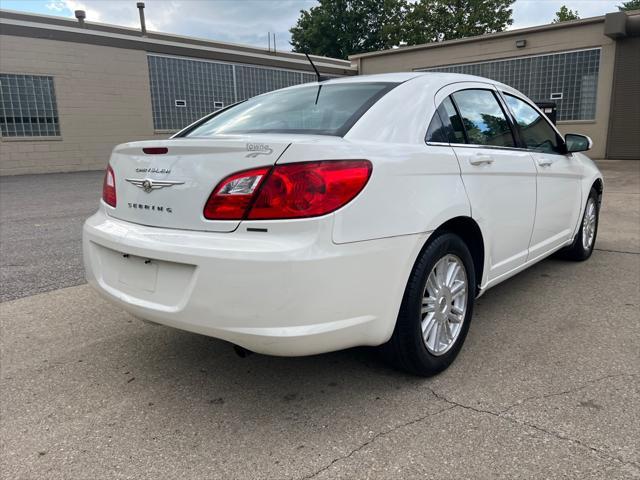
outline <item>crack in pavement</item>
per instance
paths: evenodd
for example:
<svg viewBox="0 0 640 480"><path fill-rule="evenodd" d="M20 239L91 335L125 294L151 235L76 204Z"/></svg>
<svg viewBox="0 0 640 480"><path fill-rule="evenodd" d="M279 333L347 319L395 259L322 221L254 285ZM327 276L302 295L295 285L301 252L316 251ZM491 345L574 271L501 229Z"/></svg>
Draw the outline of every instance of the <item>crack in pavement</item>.
<svg viewBox="0 0 640 480"><path fill-rule="evenodd" d="M627 254L636 255L640 255L640 252L622 251L618 250L606 249L598 248L594 248L594 250L599 251L611 253Z"/></svg>
<svg viewBox="0 0 640 480"><path fill-rule="evenodd" d="M399 429L418 423L430 417L438 415L446 411L456 408L456 405L450 405L450 406L442 409L436 412L425 415L401 424L395 426L387 430L378 433L368 440L350 451L346 454L338 457L334 459L329 463L318 470L301 478L301 480L308 480L315 477L330 468L336 463L351 457L353 455L378 439L394 432Z"/></svg>
<svg viewBox="0 0 640 480"><path fill-rule="evenodd" d="M430 389L431 393L437 398L455 406L478 413L489 415L499 419L505 420L515 425L528 427L563 441L567 441L573 444L591 451L603 458L610 461L616 461L622 464L634 467L640 471L640 464L633 461L628 461L579 440L545 428L528 421L518 419L504 415L507 411L528 401L536 399L544 399L556 396L564 395L578 391L590 385L607 379L625 376L636 377L638 374L616 374L605 376L587 381L582 385L566 391L542 395L535 397L529 397L510 406L500 411L496 412L467 405L454 401Z"/></svg>
<svg viewBox="0 0 640 480"><path fill-rule="evenodd" d="M613 374L589 380L578 386L567 390L528 397L513 404L497 412L460 403L450 399L430 388L429 389L434 397L450 405L449 407L417 418L401 424L376 434L370 439L350 451L346 454L335 458L329 463L318 470L301 478L301 480L308 480L317 476L339 462L349 458L367 446L373 443L379 438L386 436L398 430L418 423L428 418L456 408L460 408L477 413L491 416L521 427L525 426L557 439L568 442L588 450L609 461L616 461L640 470L640 464L620 458L598 448L571 437L549 430L530 422L504 415L511 409L537 399L543 399L570 394L607 379L626 377L636 378L639 374L631 373Z"/></svg>
<svg viewBox="0 0 640 480"><path fill-rule="evenodd" d="M518 401L497 412L497 413L501 415L506 413L512 409L531 401L545 399L577 392L593 384L599 383L604 380L623 377L629 377L634 378L638 376L638 374L632 373L622 373L620 374L613 374L607 375L586 381L581 385L563 391L531 396Z"/></svg>

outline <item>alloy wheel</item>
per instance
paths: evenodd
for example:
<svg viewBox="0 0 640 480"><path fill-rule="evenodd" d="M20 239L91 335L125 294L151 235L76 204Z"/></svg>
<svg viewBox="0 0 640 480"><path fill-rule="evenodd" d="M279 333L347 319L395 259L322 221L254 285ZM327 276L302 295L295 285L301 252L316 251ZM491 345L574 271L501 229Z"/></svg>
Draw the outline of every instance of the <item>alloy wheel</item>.
<svg viewBox="0 0 640 480"><path fill-rule="evenodd" d="M421 323L423 340L428 352L436 356L445 354L455 343L461 331L465 318L468 290L468 282L466 270L461 259L455 255L447 254L436 263L428 276L423 296L421 312L422 318Z"/></svg>
<svg viewBox="0 0 640 480"><path fill-rule="evenodd" d="M590 196L587 203L583 220L582 229L582 242L584 250L589 250L593 243L595 236L597 221L597 209L595 200Z"/></svg>

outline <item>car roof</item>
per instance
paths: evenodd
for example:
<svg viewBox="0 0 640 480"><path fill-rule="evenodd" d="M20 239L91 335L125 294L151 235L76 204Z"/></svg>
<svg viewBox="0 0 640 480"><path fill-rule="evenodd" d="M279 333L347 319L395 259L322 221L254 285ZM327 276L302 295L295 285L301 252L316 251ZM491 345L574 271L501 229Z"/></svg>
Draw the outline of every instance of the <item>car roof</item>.
<svg viewBox="0 0 640 480"><path fill-rule="evenodd" d="M458 82L488 82L495 85L502 86L504 85L488 78L472 75L443 72L395 72L391 73L364 75L359 75L347 77L332 78L324 83L354 83L377 82L384 82L403 83L412 80L416 80L420 79L429 83L429 85L436 88Z"/></svg>

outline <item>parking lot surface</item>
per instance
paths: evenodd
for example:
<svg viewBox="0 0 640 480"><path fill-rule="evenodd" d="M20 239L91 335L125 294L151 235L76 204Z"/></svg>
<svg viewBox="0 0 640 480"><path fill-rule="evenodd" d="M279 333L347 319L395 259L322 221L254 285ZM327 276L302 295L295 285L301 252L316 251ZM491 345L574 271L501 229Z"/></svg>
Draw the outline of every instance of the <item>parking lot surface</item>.
<svg viewBox="0 0 640 480"><path fill-rule="evenodd" d="M85 283L81 253L81 227L85 219L96 210L102 190L103 172L94 171L63 174L31 175L0 178L0 301L6 301L42 292Z"/></svg>
<svg viewBox="0 0 640 480"><path fill-rule="evenodd" d="M172 329L144 324L100 299L86 284L28 296L30 279L24 276L13 297L24 297L0 304L1 323L0 474L5 479L172 478L190 479L469 478L534 478L617 479L640 478L640 162L601 162L605 177L605 198L596 250L590 260L579 264L549 258L480 297L465 347L452 367L439 376L425 380L400 373L385 366L370 348L302 358L280 358L255 355L242 359L224 342ZM29 177L2 182L2 239L15 238L10 250L3 249L3 271L6 251L32 262L31 256L19 247L46 244L49 235L55 245L69 244L60 257L76 261L81 249L77 238L81 211L53 210L69 224L65 234L52 227L44 237L19 241L20 232L36 232L28 220L5 233L6 222L22 222L18 213L5 216L6 185L30 184ZM69 277L61 275L61 287L82 280L78 262ZM45 253L39 261L54 273L58 267ZM32 288L44 292L57 282L50 282ZM29 213L35 218L54 219L48 214ZM21 277L8 272L9 283ZM50 205L59 192L49 192ZM48 185L45 176L32 180Z"/></svg>

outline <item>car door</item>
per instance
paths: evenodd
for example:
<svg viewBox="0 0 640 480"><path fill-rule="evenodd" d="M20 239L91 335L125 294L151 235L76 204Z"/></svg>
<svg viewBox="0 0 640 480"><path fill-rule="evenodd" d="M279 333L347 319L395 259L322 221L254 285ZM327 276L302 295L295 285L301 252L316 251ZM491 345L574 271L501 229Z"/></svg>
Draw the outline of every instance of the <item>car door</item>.
<svg viewBox="0 0 640 480"><path fill-rule="evenodd" d="M563 245L572 238L581 212L581 185L582 167L580 163L574 160L571 154L565 154L564 141L546 117L524 99L512 93L501 92L517 126L521 141L534 160L537 171L537 194L535 223L529 248L529 259L535 259Z"/></svg>
<svg viewBox="0 0 640 480"><path fill-rule="evenodd" d="M447 87L436 96L436 102L440 97L443 107L448 110L449 119L459 139L458 143L450 142L458 158L463 180L471 206L472 216L479 224L485 240L485 260L486 281L491 282L526 263L535 214L536 196L536 169L532 157L527 151L517 148L511 125L499 100L498 93L491 84L464 82Z"/></svg>

